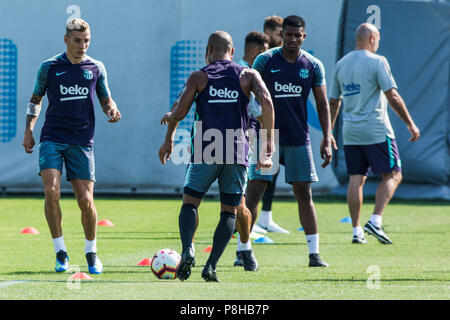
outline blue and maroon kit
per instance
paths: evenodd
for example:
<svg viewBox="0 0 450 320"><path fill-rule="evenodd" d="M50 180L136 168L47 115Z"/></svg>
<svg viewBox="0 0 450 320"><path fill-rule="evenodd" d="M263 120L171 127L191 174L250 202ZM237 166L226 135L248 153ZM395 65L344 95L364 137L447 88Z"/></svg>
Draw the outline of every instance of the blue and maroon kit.
<svg viewBox="0 0 450 320"><path fill-rule="evenodd" d="M249 127L249 118L248 111L249 99L242 90L239 79L242 71L245 67L228 60L217 60L200 70L208 77L207 86L198 94L195 100L196 104L196 120L193 126L192 135L193 136L191 162L188 166L186 173L184 185L184 193L190 196L201 199L208 190L213 182L217 180L220 192L220 201L227 205L238 206L241 200L247 176L249 144L245 133ZM222 137L222 146L211 137L207 138L209 132ZM234 137L227 148L227 139ZM203 158L205 154L211 155L212 159ZM220 150L214 149L212 143L216 145ZM222 151L222 156L215 153ZM230 131L236 134L229 135Z"/></svg>
<svg viewBox="0 0 450 320"><path fill-rule="evenodd" d="M87 56L79 64L72 64L64 52L55 56L43 62L39 69L36 82L34 87L33 94L41 97L47 94L49 104L46 111L44 125L41 131L39 149L39 165L40 171L47 169L56 169L62 172L64 164L67 172L67 181L78 179L95 181L95 166L93 146L94 142L95 121L94 106L95 94L100 100L110 96L110 91L108 87L106 70L102 63Z"/></svg>
<svg viewBox="0 0 450 320"><path fill-rule="evenodd" d="M302 146L310 144L307 117L307 105L308 97L313 86L320 86L325 84L325 74L323 64L319 60L302 49L297 59L293 64L286 61L282 54L282 47L277 47L269 50L259 55L255 60L253 66L261 75L266 85L270 92L274 106L275 116L275 129L279 129L279 141L280 145Z"/></svg>
<svg viewBox="0 0 450 320"><path fill-rule="evenodd" d="M253 66L261 75L271 95L274 107L275 119L275 127L279 135L279 146L273 156L274 162L278 160L285 168L285 179L286 183L303 182L311 182L318 181L313 159L308 128L307 101L312 88L325 85L325 73L323 65L320 60L303 50L299 51L297 59L293 63L287 62L282 53L282 47L277 47L269 50L257 56L254 62ZM251 163L249 174L249 180L261 180L271 182L275 179L273 174L265 174L260 170L256 170L256 164Z"/></svg>
<svg viewBox="0 0 450 320"><path fill-rule="evenodd" d="M45 118L45 122L41 132L40 141L50 141L78 145L87 145L92 146L94 142L95 121L94 108L95 94L100 99L105 98L110 96L105 68L101 62L93 59L88 56L81 62L77 64L72 64L67 57L65 52L51 58L43 62L39 69L36 83L32 94L39 96L44 96L46 92L49 104L46 111Z"/></svg>
<svg viewBox="0 0 450 320"><path fill-rule="evenodd" d="M202 69L201 70L208 76L208 83L204 90L198 94L195 100L196 104L196 123L201 121L203 134L209 129L215 129L221 132L223 139L223 158L218 162L225 163L240 164L248 166L248 151L249 147L247 138L245 133L249 127L249 118L248 109L249 99L242 90L240 85L239 76L242 70L246 68L228 60L217 60ZM196 148L196 139L202 143L202 153L211 142L205 141L199 135L201 133L196 130L191 133L194 138L194 146L192 154L192 162L198 163L201 158L196 152L201 150ZM233 155L229 154L230 150L226 150L226 144L227 130L242 131L242 134L237 134L234 139L233 148Z"/></svg>

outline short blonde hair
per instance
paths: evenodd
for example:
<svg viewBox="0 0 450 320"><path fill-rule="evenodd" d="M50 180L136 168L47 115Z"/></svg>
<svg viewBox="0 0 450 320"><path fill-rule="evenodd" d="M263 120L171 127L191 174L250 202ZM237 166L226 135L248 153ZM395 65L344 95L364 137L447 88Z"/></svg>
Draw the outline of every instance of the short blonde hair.
<svg viewBox="0 0 450 320"><path fill-rule="evenodd" d="M80 18L74 18L67 22L66 27L66 34L68 34L73 31L78 31L83 32L89 29L90 29L89 24L84 20Z"/></svg>

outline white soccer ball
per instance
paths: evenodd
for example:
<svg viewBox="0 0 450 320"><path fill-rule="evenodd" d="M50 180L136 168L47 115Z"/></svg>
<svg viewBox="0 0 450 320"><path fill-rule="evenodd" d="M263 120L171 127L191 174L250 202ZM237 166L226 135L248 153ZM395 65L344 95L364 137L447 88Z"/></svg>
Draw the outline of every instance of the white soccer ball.
<svg viewBox="0 0 450 320"><path fill-rule="evenodd" d="M176 271L179 265L181 260L181 256L175 251L171 249L162 249L154 254L151 264L151 269L152 271L158 279L176 279Z"/></svg>

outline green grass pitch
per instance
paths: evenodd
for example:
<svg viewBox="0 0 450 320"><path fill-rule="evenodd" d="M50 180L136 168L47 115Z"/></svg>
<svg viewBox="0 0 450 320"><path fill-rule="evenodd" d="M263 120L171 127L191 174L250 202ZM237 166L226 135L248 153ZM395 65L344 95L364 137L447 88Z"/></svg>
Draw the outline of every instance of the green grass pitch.
<svg viewBox="0 0 450 320"><path fill-rule="evenodd" d="M236 299L251 300L354 299L433 299L448 300L450 295L450 207L447 201L393 201L386 210L383 221L387 233L395 244L391 246L382 245L373 237L367 236L369 243L365 245L351 245L352 225L339 221L349 215L344 198L315 198L319 227L321 257L330 264L329 268L309 268L307 248L303 231L298 231L299 225L296 201L274 201L273 210L276 222L289 230L290 234L268 234L275 244L252 244L261 269L256 272L246 272L240 267L233 267L237 240L231 240L217 267L220 283L205 283L201 277L201 270L209 254L201 251L212 243L212 236L219 217L219 201L206 199L199 209L200 224L195 239L197 265L187 281L156 279L149 267L136 266L143 258L151 258L156 251L163 248L171 248L179 252L181 247L178 231L178 215L181 201L174 199L142 199L96 198L99 220L110 219L115 227L98 226L98 251L104 265L104 272L100 275L92 275L93 280L68 281L70 273L58 274L53 271L55 255L43 211L43 199L39 197L1 197L0 202L0 300L33 299L59 300L98 299L157 300L161 299L218 300ZM64 236L70 259L70 264L75 271L88 272L84 254L84 238L79 211L75 200L68 196L61 200ZM373 201L367 200L363 206L362 221L366 222L373 208ZM20 230L28 226L36 228L40 235L20 234Z"/></svg>

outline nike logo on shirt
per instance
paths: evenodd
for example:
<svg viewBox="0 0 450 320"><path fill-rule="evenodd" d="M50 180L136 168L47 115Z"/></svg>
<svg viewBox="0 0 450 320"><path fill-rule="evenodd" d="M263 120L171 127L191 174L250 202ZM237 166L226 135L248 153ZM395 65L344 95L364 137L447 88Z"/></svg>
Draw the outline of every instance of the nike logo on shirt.
<svg viewBox="0 0 450 320"><path fill-rule="evenodd" d="M58 72L57 71L56 76L59 76L66 73L68 71L63 71L65 72Z"/></svg>
<svg viewBox="0 0 450 320"><path fill-rule="evenodd" d="M275 73L281 71L281 69L271 69L271 73Z"/></svg>

